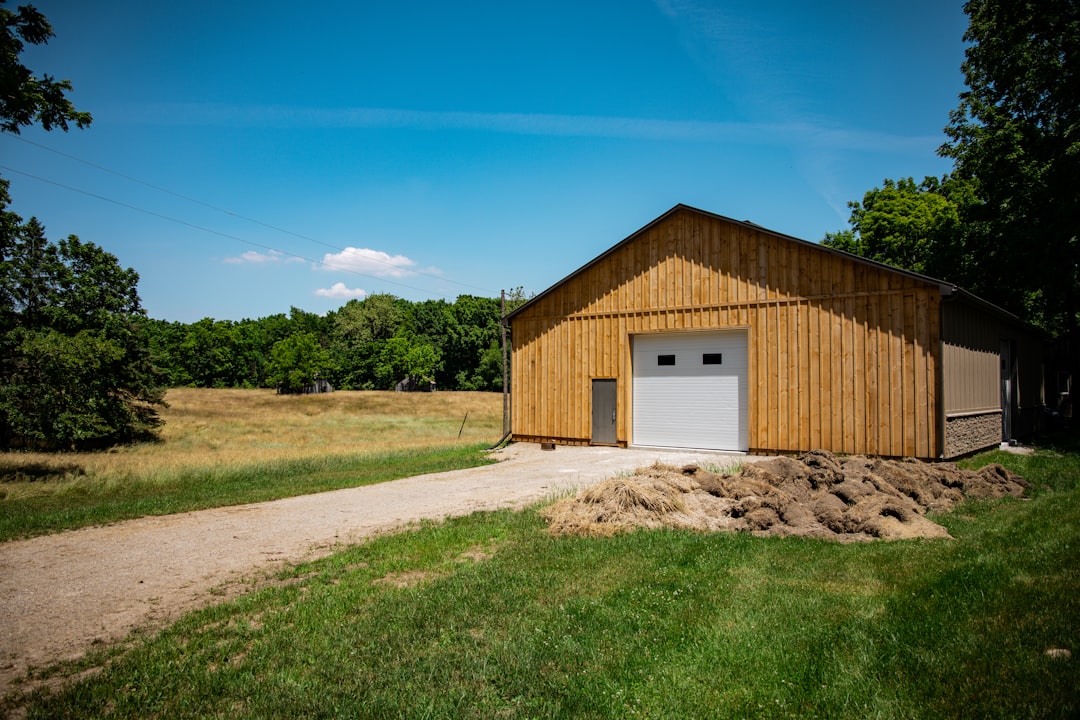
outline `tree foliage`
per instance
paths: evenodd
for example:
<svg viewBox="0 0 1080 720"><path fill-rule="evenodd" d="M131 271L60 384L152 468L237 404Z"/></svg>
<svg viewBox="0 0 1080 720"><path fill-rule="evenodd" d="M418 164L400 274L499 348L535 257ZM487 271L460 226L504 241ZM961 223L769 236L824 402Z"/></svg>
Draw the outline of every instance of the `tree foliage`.
<svg viewBox="0 0 1080 720"><path fill-rule="evenodd" d="M916 187L912 181L890 181L866 194L862 203L852 203L851 229L826 236L826 244L955 282L1030 321L1056 333L1075 330L1080 322L1080 39L1080 1L1067 0L968 0L964 7L970 22L963 39L969 43L962 69L967 87L945 130L949 139L938 151L955 162L954 171L941 182L931 179Z"/></svg>
<svg viewBox="0 0 1080 720"><path fill-rule="evenodd" d="M330 367L330 353L321 346L316 335L310 332L301 332L286 337L274 344L271 350L267 371L267 382L283 393L296 393L321 378L325 378L326 372Z"/></svg>
<svg viewBox="0 0 1080 720"><path fill-rule="evenodd" d="M155 408L163 403L151 362L143 312L137 292L138 274L120 266L115 256L73 235L54 244L47 239L44 228L34 217L27 221L7 209L10 199L7 180L0 180L0 448L22 447L47 450L96 448L149 436L161 424ZM44 45L54 32L42 14L28 5L9 11L0 0L0 132L19 133L21 127L38 124L45 130L69 128L69 122L83 129L91 123L91 114L77 110L65 94L72 89L70 82L33 74L19 59L26 44Z"/></svg>
<svg viewBox="0 0 1080 720"><path fill-rule="evenodd" d="M55 244L46 239L44 229L35 219L23 223L17 215L6 210L7 184L0 179L0 225L3 229L0 257L0 447L22 447L47 450L95 448L146 437L161 423L154 407L162 404L143 323L145 317L137 292L138 275L132 270L121 268L115 257L97 246L72 236Z"/></svg>
<svg viewBox="0 0 1080 720"><path fill-rule="evenodd" d="M387 294L375 294L361 300L353 300L323 317L293 308L288 316L279 314L256 320L220 321L207 318L190 324L149 321L154 359L169 386L220 387L279 387L294 370L300 387L311 382L314 372L340 389L390 389L408 377L421 386L434 381L438 389L496 391L502 388L502 362L499 300L463 294L452 303L440 299L413 302ZM318 349L318 362L306 361Z"/></svg>
<svg viewBox="0 0 1080 720"><path fill-rule="evenodd" d="M0 0L0 20L4 26L0 37L0 130L18 134L21 127L38 123L45 131L57 127L67 131L70 122L83 129L93 121L90 113L77 110L65 94L73 89L70 81L55 79L47 75L37 76L21 62L20 57L26 43L37 45L45 44L54 35L52 27L41 13L31 6L21 6L13 11L3 7L4 1Z"/></svg>
<svg viewBox="0 0 1080 720"><path fill-rule="evenodd" d="M860 255L903 269L950 281L976 292L984 288L981 263L985 259L969 251L971 227L964 219L977 203L972 182L947 175L942 178L926 177L917 186L912 178L897 180L885 179L883 186L866 192L861 202L851 202L850 228L834 233L827 233L821 244Z"/></svg>
<svg viewBox="0 0 1080 720"><path fill-rule="evenodd" d="M959 205L948 195L948 179L943 183L929 176L917 186L912 178L884 181L883 187L868 191L861 202L851 202L850 230L827 234L822 244L915 272L942 277L959 274L954 251L954 242L960 226Z"/></svg>
<svg viewBox="0 0 1080 720"><path fill-rule="evenodd" d="M1080 40L1080 4L1075 0L970 0L964 6L970 22L964 38L969 44L962 68L968 90L963 93L946 129L949 139L940 153L955 160L957 174L974 182L981 202L966 220L973 226L969 238L971 252L985 255L986 293L1002 304L1053 330L1075 329L1078 323L1080 275Z"/></svg>

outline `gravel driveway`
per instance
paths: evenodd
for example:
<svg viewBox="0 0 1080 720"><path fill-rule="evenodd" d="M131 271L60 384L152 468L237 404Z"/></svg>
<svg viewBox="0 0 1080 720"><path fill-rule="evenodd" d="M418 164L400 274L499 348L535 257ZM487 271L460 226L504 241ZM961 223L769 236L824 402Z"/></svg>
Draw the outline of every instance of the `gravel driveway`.
<svg viewBox="0 0 1080 720"><path fill-rule="evenodd" d="M500 463L478 468L418 476L380 484L261 503L141 519L0 544L0 696L30 668L81 656L95 644L119 640L135 629L160 627L189 610L238 594L251 585L242 581L257 578L279 566L329 554L336 547L421 520L463 515L476 511L525 506L556 493L593 484L624 470L649 465L658 460L674 465L704 461L723 466L747 459L742 456L703 452L559 446L555 451L542 451L536 444L514 444L493 454Z"/></svg>

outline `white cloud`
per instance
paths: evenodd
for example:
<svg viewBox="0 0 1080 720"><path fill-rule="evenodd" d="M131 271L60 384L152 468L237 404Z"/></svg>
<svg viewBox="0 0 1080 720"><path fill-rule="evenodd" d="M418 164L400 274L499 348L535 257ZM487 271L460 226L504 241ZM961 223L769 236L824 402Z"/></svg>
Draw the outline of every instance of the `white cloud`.
<svg viewBox="0 0 1080 720"><path fill-rule="evenodd" d="M392 278L406 277L415 274L413 267L416 263L411 259L401 255L392 256L384 252L365 248L347 247L338 253L328 253L324 255L321 266L322 269L353 272L369 276Z"/></svg>
<svg viewBox="0 0 1080 720"><path fill-rule="evenodd" d="M302 258L291 257L279 251L274 250L270 250L266 253L262 253L255 251L247 251L238 256L225 258L224 262L232 264L258 264L284 262L303 262Z"/></svg>
<svg viewBox="0 0 1080 720"><path fill-rule="evenodd" d="M343 282L339 282L328 288L316 289L313 293L317 296L338 299L346 299L361 298L367 295L366 290L359 288L348 288Z"/></svg>

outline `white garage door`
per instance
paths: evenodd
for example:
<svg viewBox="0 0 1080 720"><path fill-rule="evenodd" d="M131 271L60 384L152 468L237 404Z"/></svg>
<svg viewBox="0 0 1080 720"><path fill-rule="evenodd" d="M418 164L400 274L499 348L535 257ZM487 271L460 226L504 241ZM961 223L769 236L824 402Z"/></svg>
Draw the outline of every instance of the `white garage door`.
<svg viewBox="0 0 1080 720"><path fill-rule="evenodd" d="M748 448L747 422L748 372L747 331L739 330L710 333L682 332L636 336L633 341L633 445L744 451Z"/></svg>

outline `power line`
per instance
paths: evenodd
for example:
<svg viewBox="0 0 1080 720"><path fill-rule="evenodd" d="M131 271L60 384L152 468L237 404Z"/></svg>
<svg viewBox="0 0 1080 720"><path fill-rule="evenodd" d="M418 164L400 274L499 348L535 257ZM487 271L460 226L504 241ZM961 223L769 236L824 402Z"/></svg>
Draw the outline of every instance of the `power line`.
<svg viewBox="0 0 1080 720"><path fill-rule="evenodd" d="M234 218L326 247L335 250L343 252L347 249L302 234L261 221L163 187L76 156L27 139L19 135L8 135L24 143L52 153L154 190L207 208ZM489 292L489 289L448 279L443 276L421 270L410 270L411 273L432 277L455 285ZM400 270L399 265L373 257L368 259ZM35 179L69 189L73 189L61 184L35 177ZM216 232L205 228L191 226L210 232ZM107 200L116 204L125 205L117 201ZM167 217L165 219L188 224ZM222 233L215 233L227 237L233 237ZM31 177L26 173L19 173ZM96 197L90 193L83 193Z"/></svg>
<svg viewBox="0 0 1080 720"><path fill-rule="evenodd" d="M335 265L256 242L140 207L42 177L0 164L0 169L106 202L197 230L243 243L286 256L295 258L340 271L426 293L429 289L421 288L397 281L361 272L353 269ZM440 277L425 272L435 278Z"/></svg>

